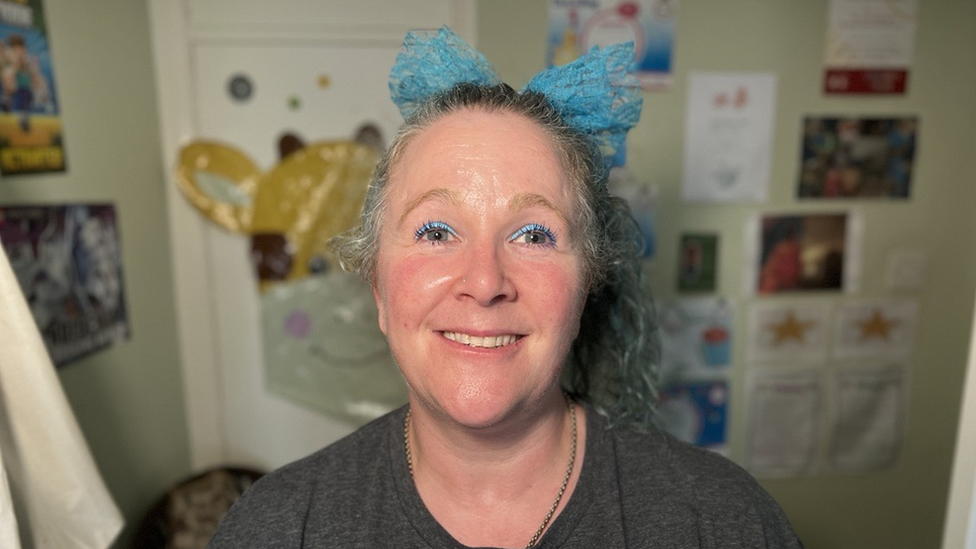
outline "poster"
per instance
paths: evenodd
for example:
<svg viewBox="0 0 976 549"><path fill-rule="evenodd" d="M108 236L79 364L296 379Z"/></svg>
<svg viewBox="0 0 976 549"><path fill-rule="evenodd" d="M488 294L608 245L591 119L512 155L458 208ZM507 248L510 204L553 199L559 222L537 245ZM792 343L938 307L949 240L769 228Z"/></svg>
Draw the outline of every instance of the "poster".
<svg viewBox="0 0 976 549"><path fill-rule="evenodd" d="M65 171L65 162L61 122L44 15L40 0L0 0L0 172L4 175Z"/></svg>
<svg viewBox="0 0 976 549"><path fill-rule="evenodd" d="M118 227L114 206L107 204L85 205L32 206L0 207L0 239L53 361L59 367L88 354L128 339L130 334L125 301Z"/></svg>
<svg viewBox="0 0 976 549"><path fill-rule="evenodd" d="M688 105L684 148L683 197L689 201L729 202L740 201L765 201L768 193L776 99L776 76L770 73L692 73L689 79Z"/></svg>
<svg viewBox="0 0 976 549"><path fill-rule="evenodd" d="M825 49L824 92L828 94L905 94L910 66L912 60L916 27L916 0L829 0Z"/></svg>
<svg viewBox="0 0 976 549"><path fill-rule="evenodd" d="M567 64L588 51L593 47L625 42L633 42L635 47L635 58L632 69L640 80L644 89L650 91L667 90L672 80L672 57L678 5L678 0L549 0L549 19L547 65L551 67Z"/></svg>
<svg viewBox="0 0 976 549"><path fill-rule="evenodd" d="M918 121L916 117L885 118L860 118L806 117L804 127L801 151L802 156L797 195L800 199L815 198L831 199L876 198L908 199L910 195L912 175L915 161Z"/></svg>

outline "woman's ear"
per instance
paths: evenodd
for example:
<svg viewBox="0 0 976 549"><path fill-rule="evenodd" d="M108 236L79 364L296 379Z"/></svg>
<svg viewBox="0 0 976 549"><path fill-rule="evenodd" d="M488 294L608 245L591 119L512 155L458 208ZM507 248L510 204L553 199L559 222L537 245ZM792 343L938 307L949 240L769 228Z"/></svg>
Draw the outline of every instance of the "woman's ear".
<svg viewBox="0 0 976 549"><path fill-rule="evenodd" d="M378 323L381 331L385 336L387 333L387 324L383 299L374 279L371 283L374 298L378 312Z"/></svg>

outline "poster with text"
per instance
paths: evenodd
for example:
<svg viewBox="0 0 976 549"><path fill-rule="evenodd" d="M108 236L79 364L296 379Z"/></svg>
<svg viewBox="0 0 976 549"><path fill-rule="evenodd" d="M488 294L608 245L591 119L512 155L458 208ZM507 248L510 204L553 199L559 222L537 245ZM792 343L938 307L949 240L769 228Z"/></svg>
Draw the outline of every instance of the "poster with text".
<svg viewBox="0 0 976 549"><path fill-rule="evenodd" d="M65 160L61 122L43 9L40 0L0 0L0 173L6 175L65 171Z"/></svg>
<svg viewBox="0 0 976 549"><path fill-rule="evenodd" d="M801 152L802 157L797 194L800 199L852 199L875 198L907 199L910 195L912 175L914 165L918 125L917 117L885 118L865 118L807 117L804 122Z"/></svg>
<svg viewBox="0 0 976 549"><path fill-rule="evenodd" d="M128 339L130 334L123 283L118 225L114 206L107 204L88 205L26 206L0 206L0 239L53 362L59 367L88 354Z"/></svg>
<svg viewBox="0 0 976 549"><path fill-rule="evenodd" d="M549 67L564 65L574 60L594 47L633 41L635 49L635 57L632 69L640 80L644 89L649 91L666 90L670 85L672 77L672 57L678 5L678 0L549 0L549 18L547 63Z"/></svg>
<svg viewBox="0 0 976 549"><path fill-rule="evenodd" d="M825 49L824 92L828 94L905 94L910 65L912 60L916 27L916 0L829 0Z"/></svg>
<svg viewBox="0 0 976 549"><path fill-rule="evenodd" d="M764 201L768 193L777 87L776 76L770 73L731 73L694 73L689 77L682 187L684 199L690 201L724 202Z"/></svg>

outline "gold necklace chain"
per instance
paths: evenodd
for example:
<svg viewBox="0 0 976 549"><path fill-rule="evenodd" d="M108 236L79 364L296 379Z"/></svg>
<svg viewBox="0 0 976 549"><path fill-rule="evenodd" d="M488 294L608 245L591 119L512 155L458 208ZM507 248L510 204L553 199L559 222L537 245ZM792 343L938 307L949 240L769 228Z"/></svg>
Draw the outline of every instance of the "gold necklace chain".
<svg viewBox="0 0 976 549"><path fill-rule="evenodd" d="M572 442L570 459L562 482L555 500L549 509L542 523L527 544L526 549L533 547L542 535L555 513L568 486L574 467L577 448L577 423L575 406L567 393L566 398L571 418L571 436ZM412 479L414 476L411 449L409 438L409 429L411 421L411 408L407 407L404 423L404 445L408 468Z"/></svg>

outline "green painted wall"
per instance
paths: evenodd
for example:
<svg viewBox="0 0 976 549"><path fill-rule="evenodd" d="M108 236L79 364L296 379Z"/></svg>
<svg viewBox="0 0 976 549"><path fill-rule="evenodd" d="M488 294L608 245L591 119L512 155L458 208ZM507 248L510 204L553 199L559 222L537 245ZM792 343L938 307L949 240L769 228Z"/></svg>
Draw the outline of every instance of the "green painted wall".
<svg viewBox="0 0 976 549"><path fill-rule="evenodd" d="M104 479L129 523L118 545L125 546L134 524L163 490L189 473L189 452L178 354L164 188L146 2L126 0L44 0L59 100L61 102L68 170L65 174L7 177L0 180L0 204L53 204L71 202L114 202L120 219L126 296L132 334L130 341L67 366L58 374Z"/></svg>
<svg viewBox="0 0 976 549"><path fill-rule="evenodd" d="M660 190L658 257L653 276L659 297L674 296L678 233L694 229L718 231L722 237L720 293L737 300L737 333L744 334L748 299L741 295L742 226L750 214L763 210L853 207L864 213L865 233L861 297L889 295L883 285L888 254L899 249L922 250L928 255L928 278L923 289L905 294L919 298L921 320L910 370L910 391L907 433L901 461L891 469L858 476L829 475L763 482L781 503L810 549L878 547L911 549L939 547L972 317L976 263L976 157L976 2L969 0L919 1L915 55L907 96L886 98L827 98L820 93L827 0L681 0L675 51L675 80L671 91L646 95L642 120L630 138L630 167L638 179L655 183ZM685 204L681 198L685 103L689 71L771 71L778 75L778 98L770 197L766 204L734 205ZM919 115L920 137L911 201L901 203L865 202L798 203L794 197L802 116L809 115ZM509 83L519 87L544 66L546 12L545 0L487 0L479 3L478 45ZM741 455L745 428L743 395L745 356L741 344L735 353L731 439L733 458Z"/></svg>

